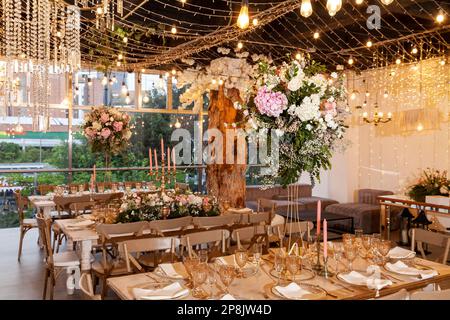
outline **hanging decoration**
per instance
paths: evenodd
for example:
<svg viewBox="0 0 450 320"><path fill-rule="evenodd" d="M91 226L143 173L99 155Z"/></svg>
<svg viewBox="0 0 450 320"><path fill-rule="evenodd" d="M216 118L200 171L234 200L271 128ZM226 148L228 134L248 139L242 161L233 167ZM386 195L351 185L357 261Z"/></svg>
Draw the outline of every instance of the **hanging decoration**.
<svg viewBox="0 0 450 320"><path fill-rule="evenodd" d="M32 108L33 130L47 131L49 127L50 119L48 98L51 90L49 79L49 73L75 72L80 66L81 61L80 44L80 13L77 6L67 5L55 0L28 0L24 1L4 0L1 5L3 15L4 31L1 35L1 52L5 61L4 76L6 80L3 87L4 105L6 109L13 104L13 97L17 86L15 82L19 73L25 73L27 81L26 90L27 106Z"/></svg>

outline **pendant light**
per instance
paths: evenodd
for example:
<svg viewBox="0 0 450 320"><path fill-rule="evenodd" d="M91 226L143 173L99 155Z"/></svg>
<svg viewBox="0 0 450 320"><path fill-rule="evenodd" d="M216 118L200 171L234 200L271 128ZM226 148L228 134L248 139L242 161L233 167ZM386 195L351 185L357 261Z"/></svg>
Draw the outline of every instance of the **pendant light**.
<svg viewBox="0 0 450 320"><path fill-rule="evenodd" d="M242 3L239 15L237 20L237 24L240 29L246 29L249 25L249 17L248 4L248 0L243 0Z"/></svg>
<svg viewBox="0 0 450 320"><path fill-rule="evenodd" d="M392 0L381 0L381 1L384 5L388 5L392 3L394 1Z"/></svg>
<svg viewBox="0 0 450 320"><path fill-rule="evenodd" d="M327 2L326 7L330 16L334 16L342 7L342 0L327 0Z"/></svg>
<svg viewBox="0 0 450 320"><path fill-rule="evenodd" d="M308 18L313 12L311 2L310 0L302 0L300 12L303 17Z"/></svg>

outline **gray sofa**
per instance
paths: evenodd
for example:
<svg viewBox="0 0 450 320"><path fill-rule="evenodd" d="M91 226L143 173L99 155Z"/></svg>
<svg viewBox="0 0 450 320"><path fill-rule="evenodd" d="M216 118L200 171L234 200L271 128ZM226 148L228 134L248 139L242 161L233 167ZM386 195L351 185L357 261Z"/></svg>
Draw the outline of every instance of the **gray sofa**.
<svg viewBox="0 0 450 320"><path fill-rule="evenodd" d="M383 195L389 195L393 194L392 192L383 190L367 189L361 189L357 191L358 197L357 202L351 203L332 204L326 207L325 212L346 216L354 217L354 227L363 229L365 233L379 233L380 221L380 206L377 197Z"/></svg>

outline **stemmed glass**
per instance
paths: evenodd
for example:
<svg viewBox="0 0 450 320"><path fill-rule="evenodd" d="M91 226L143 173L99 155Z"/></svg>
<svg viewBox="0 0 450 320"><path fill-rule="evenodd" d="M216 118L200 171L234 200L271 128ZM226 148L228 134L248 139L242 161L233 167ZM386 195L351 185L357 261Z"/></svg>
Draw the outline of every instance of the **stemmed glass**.
<svg viewBox="0 0 450 320"><path fill-rule="evenodd" d="M285 257L283 254L279 253L275 255L274 268L277 273L278 273L277 285L279 285L282 273L285 267Z"/></svg>
<svg viewBox="0 0 450 320"><path fill-rule="evenodd" d="M196 298L205 298L206 293L205 292L201 287L201 285L205 283L208 277L209 272L208 271L208 266L203 264L198 264L194 266L193 265L192 271L191 269L192 275L193 285L192 296Z"/></svg>
<svg viewBox="0 0 450 320"><path fill-rule="evenodd" d="M248 255L247 250L240 248L242 249L237 249L235 253L235 257L236 263L239 267L239 273L241 277L244 277L244 274L243 269L246 264L248 259Z"/></svg>
<svg viewBox="0 0 450 320"><path fill-rule="evenodd" d="M364 248L366 252L365 257L367 258L369 257L369 253L372 245L372 237L369 235L364 235L361 237L362 241L363 248Z"/></svg>
<svg viewBox="0 0 450 320"><path fill-rule="evenodd" d="M204 249L200 249L202 250L199 250L197 255L198 255L200 262L201 263L207 263L208 261L208 250Z"/></svg>
<svg viewBox="0 0 450 320"><path fill-rule="evenodd" d="M261 261L262 251L262 244L260 243L255 243L253 247L253 260L257 267L259 267Z"/></svg>
<svg viewBox="0 0 450 320"><path fill-rule="evenodd" d="M233 281L236 275L236 270L234 266L230 265L220 265L219 268L219 275L221 280L225 287L225 294L229 294L229 287Z"/></svg>
<svg viewBox="0 0 450 320"><path fill-rule="evenodd" d="M200 264L200 261L198 257L184 257L183 264L188 274L191 281L193 280L193 269L196 265Z"/></svg>
<svg viewBox="0 0 450 320"><path fill-rule="evenodd" d="M353 262L356 258L357 254L357 247L352 244L344 244L344 253L346 258L349 262L349 268L351 272L353 269Z"/></svg>
<svg viewBox="0 0 450 320"><path fill-rule="evenodd" d="M334 243L334 251L333 249L335 264L336 262L336 273L339 273L340 271L340 263L343 257L344 251L344 247L342 243Z"/></svg>
<svg viewBox="0 0 450 320"><path fill-rule="evenodd" d="M286 258L286 267L289 272L292 276L293 277L292 281L295 282L296 280L296 275L300 269L301 268L301 264L300 257L296 255L288 255Z"/></svg>
<svg viewBox="0 0 450 320"><path fill-rule="evenodd" d="M216 273L215 266L216 265L212 264L208 266L208 272L207 283L209 284L211 296L212 298L214 297L213 288L213 287L216 282Z"/></svg>
<svg viewBox="0 0 450 320"><path fill-rule="evenodd" d="M381 261L382 264L388 260L388 255L390 250L392 246L392 244L390 240L382 240L378 242L378 246L377 248L382 258Z"/></svg>

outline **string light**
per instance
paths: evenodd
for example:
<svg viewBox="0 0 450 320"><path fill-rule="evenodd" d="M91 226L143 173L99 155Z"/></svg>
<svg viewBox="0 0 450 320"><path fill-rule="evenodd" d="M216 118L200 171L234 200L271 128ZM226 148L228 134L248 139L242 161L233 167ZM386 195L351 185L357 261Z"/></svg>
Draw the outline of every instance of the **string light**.
<svg viewBox="0 0 450 320"><path fill-rule="evenodd" d="M165 72L165 76L167 79L170 75L169 72Z"/></svg>
<svg viewBox="0 0 450 320"><path fill-rule="evenodd" d="M126 43L128 42L128 38L126 37L127 36L123 37L123 42Z"/></svg>
<svg viewBox="0 0 450 320"><path fill-rule="evenodd" d="M354 60L353 57L350 57L348 61L349 66L350 65L353 65L354 64Z"/></svg>
<svg viewBox="0 0 450 320"><path fill-rule="evenodd" d="M143 103L148 103L150 99L149 98L146 94L143 98Z"/></svg>
<svg viewBox="0 0 450 320"><path fill-rule="evenodd" d="M177 32L177 29L174 25L171 29L171 33L174 34L178 33Z"/></svg>
<svg viewBox="0 0 450 320"><path fill-rule="evenodd" d="M258 19L256 18L255 17L252 21L253 26L255 26L255 28L258 24Z"/></svg>
<svg viewBox="0 0 450 320"><path fill-rule="evenodd" d="M237 22L237 24L240 29L244 29L248 28L249 25L249 21L248 0L243 0Z"/></svg>
<svg viewBox="0 0 450 320"><path fill-rule="evenodd" d="M239 50L243 48L243 43L242 42L238 42L237 47Z"/></svg>
<svg viewBox="0 0 450 320"><path fill-rule="evenodd" d="M298 60L302 59L301 58L301 54L299 53L298 53L295 55L295 59Z"/></svg>
<svg viewBox="0 0 450 320"><path fill-rule="evenodd" d="M221 79L219 79L218 83L220 84L218 85L223 85L224 81Z"/></svg>
<svg viewBox="0 0 450 320"><path fill-rule="evenodd" d="M123 55L124 54L120 53L118 55L118 60L122 60L123 59Z"/></svg>
<svg viewBox="0 0 450 320"><path fill-rule="evenodd" d="M418 53L418 49L415 47L414 47L411 52L413 54L417 54Z"/></svg>
<svg viewBox="0 0 450 320"><path fill-rule="evenodd" d="M365 1L362 0L355 0L356 5L360 5Z"/></svg>
<svg viewBox="0 0 450 320"><path fill-rule="evenodd" d="M128 89L124 81L123 80L121 88L121 92L123 95L127 95L128 93Z"/></svg>
<svg viewBox="0 0 450 320"><path fill-rule="evenodd" d="M367 40L366 46L370 48L370 46L371 48L373 44L371 40L369 40L368 42Z"/></svg>
<svg viewBox="0 0 450 320"><path fill-rule="evenodd" d="M174 123L174 127L178 129L181 128L181 124L178 119L177 117L175 124Z"/></svg>
<svg viewBox="0 0 450 320"><path fill-rule="evenodd" d="M334 16L342 7L342 0L327 0L327 2L326 7L330 16Z"/></svg>
<svg viewBox="0 0 450 320"><path fill-rule="evenodd" d="M388 98L388 92L386 89L384 92L384 96L383 94L384 98Z"/></svg>
<svg viewBox="0 0 450 320"><path fill-rule="evenodd" d="M385 5L389 5L394 1L392 0L381 0L381 2Z"/></svg>
<svg viewBox="0 0 450 320"><path fill-rule="evenodd" d="M444 22L445 18L445 17L442 11L440 11L436 17L436 22L440 24L440 23Z"/></svg>
<svg viewBox="0 0 450 320"><path fill-rule="evenodd" d="M400 58L397 58L395 62L397 65L401 64L401 62L402 62Z"/></svg>
<svg viewBox="0 0 450 320"><path fill-rule="evenodd" d="M102 15L103 13L103 8L101 7L97 7L96 12L98 15Z"/></svg>
<svg viewBox="0 0 450 320"><path fill-rule="evenodd" d="M108 84L108 80L106 76L104 76L101 83L102 83L103 86L106 86Z"/></svg>
<svg viewBox="0 0 450 320"><path fill-rule="evenodd" d="M313 39L318 39L320 36L319 32L315 32L313 36L315 38Z"/></svg>
<svg viewBox="0 0 450 320"><path fill-rule="evenodd" d="M92 79L90 78L88 78L88 82L87 80L88 86L92 86Z"/></svg>
<svg viewBox="0 0 450 320"><path fill-rule="evenodd" d="M126 96L125 102L126 104L130 104L131 100L129 93L127 93Z"/></svg>
<svg viewBox="0 0 450 320"><path fill-rule="evenodd" d="M171 73L173 74L171 75L176 75L176 70L174 69L172 69Z"/></svg>
<svg viewBox="0 0 450 320"><path fill-rule="evenodd" d="M439 62L441 66L444 66L446 63L445 58L441 58Z"/></svg>
<svg viewBox="0 0 450 320"><path fill-rule="evenodd" d="M302 0L300 11L300 13L303 17L307 18L312 15L313 11L311 1L309 0Z"/></svg>
<svg viewBox="0 0 450 320"><path fill-rule="evenodd" d="M121 61L117 61L116 63L117 67L120 67L121 65Z"/></svg>

